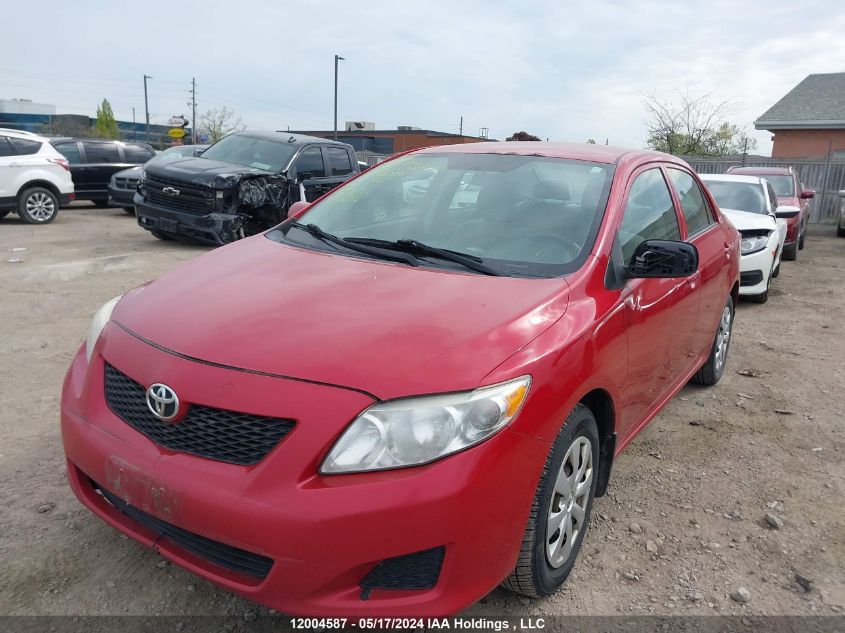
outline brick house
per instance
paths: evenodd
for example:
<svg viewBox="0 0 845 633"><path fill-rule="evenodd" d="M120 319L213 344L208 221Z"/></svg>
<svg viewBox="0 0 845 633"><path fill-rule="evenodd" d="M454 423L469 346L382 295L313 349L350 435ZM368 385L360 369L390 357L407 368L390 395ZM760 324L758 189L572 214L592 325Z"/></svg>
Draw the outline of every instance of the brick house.
<svg viewBox="0 0 845 633"><path fill-rule="evenodd" d="M835 157L845 157L845 72L841 73L817 74L809 75L753 123L756 129L773 132L773 143L772 158L809 158L826 157L829 151Z"/></svg>

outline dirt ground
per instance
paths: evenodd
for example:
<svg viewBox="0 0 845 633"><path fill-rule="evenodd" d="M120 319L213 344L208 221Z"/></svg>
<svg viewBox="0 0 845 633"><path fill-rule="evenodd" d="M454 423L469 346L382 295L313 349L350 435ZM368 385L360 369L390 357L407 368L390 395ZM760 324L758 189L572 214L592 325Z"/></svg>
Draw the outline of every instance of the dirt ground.
<svg viewBox="0 0 845 633"><path fill-rule="evenodd" d="M814 227L797 262L785 262L766 305L740 304L725 379L714 389L687 387L617 459L608 495L595 502L591 526L578 563L564 588L549 599L529 600L498 589L468 610L467 615L755 614L828 615L845 613L845 474L842 429L845 387L845 240L833 237L832 227ZM120 210L80 207L63 211L53 225L36 227L21 224L13 214L0 222L0 316L4 329L0 354L0 615L222 614L244 623L267 616L267 609L235 597L172 565L102 522L77 502L66 483L58 420L59 393L66 368L86 332L90 316L103 302L207 249L157 241ZM746 603L730 597L742 587L749 591Z"/></svg>

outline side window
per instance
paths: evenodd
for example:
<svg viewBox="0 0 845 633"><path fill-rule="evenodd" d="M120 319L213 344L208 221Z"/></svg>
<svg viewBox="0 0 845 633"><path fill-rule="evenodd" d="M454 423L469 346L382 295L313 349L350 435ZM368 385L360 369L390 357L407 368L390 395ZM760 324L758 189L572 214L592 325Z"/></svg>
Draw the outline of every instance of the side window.
<svg viewBox="0 0 845 633"><path fill-rule="evenodd" d="M337 147L327 147L323 149L325 157L328 163L331 176L347 175L352 173L353 169L349 154L346 149Z"/></svg>
<svg viewBox="0 0 845 633"><path fill-rule="evenodd" d="M0 157L7 157L13 155L12 147L5 136L0 136Z"/></svg>
<svg viewBox="0 0 845 633"><path fill-rule="evenodd" d="M19 156L36 154L40 149L42 144L41 142L29 139L25 139L10 137L8 140L12 147L13 155L17 155Z"/></svg>
<svg viewBox="0 0 845 633"><path fill-rule="evenodd" d="M655 168L639 174L634 182L628 195L619 235L625 263L629 263L637 247L644 241L651 239L680 240L680 228L668 187L660 170Z"/></svg>
<svg viewBox="0 0 845 633"><path fill-rule="evenodd" d="M776 193L770 183L766 182L767 193L769 200L772 212L775 212L778 206Z"/></svg>
<svg viewBox="0 0 845 633"><path fill-rule="evenodd" d="M149 149L143 146L135 144L128 144L124 146L124 155L127 163L144 163L151 159L155 154Z"/></svg>
<svg viewBox="0 0 845 633"><path fill-rule="evenodd" d="M712 215L705 200L704 196L694 178L686 172L672 168L668 168L668 174L678 194L681 204L683 214L686 221L689 236L694 236L703 230L712 223Z"/></svg>
<svg viewBox="0 0 845 633"><path fill-rule="evenodd" d="M91 142L83 142L83 145L88 163L120 163L120 158L117 145L113 143Z"/></svg>
<svg viewBox="0 0 845 633"><path fill-rule="evenodd" d="M300 155L296 163L296 173L301 179L305 180L325 177L325 170L321 151L319 147L311 147L304 150Z"/></svg>
<svg viewBox="0 0 845 633"><path fill-rule="evenodd" d="M77 142L66 142L64 143L59 143L55 145L55 149L61 153L71 164L78 164L82 162Z"/></svg>

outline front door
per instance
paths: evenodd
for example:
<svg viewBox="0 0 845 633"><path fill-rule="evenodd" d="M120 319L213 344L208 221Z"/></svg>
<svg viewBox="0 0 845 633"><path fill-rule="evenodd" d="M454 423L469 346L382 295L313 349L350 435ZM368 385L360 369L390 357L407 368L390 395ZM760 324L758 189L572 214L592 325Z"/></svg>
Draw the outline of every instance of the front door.
<svg viewBox="0 0 845 633"><path fill-rule="evenodd" d="M622 417L620 428L622 439L635 432L678 381L689 365L689 341L695 332L700 292L700 276L699 272L687 278L650 278L629 280L623 288L621 298L623 302L628 334L628 379L623 390ZM663 168L652 166L637 171L629 182L624 211L618 237L625 264L629 265L637 247L645 240L682 240L680 222Z"/></svg>
<svg viewBox="0 0 845 633"><path fill-rule="evenodd" d="M294 163L294 169L299 182L300 200L312 202L328 192L332 188L328 183L327 172L320 146L313 146L304 148Z"/></svg>

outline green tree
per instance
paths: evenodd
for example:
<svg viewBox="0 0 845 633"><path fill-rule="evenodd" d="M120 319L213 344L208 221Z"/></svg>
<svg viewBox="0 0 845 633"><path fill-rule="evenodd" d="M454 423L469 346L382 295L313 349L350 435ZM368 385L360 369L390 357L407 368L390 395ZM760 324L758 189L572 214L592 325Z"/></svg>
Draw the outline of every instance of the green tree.
<svg viewBox="0 0 845 633"><path fill-rule="evenodd" d="M518 131L520 132L516 132L506 139L506 141L541 141L541 138L523 131Z"/></svg>
<svg viewBox="0 0 845 633"><path fill-rule="evenodd" d="M101 105L97 109L97 116L95 124L95 128L97 136L110 139L116 139L119 137L118 126L111 106L108 100L104 98Z"/></svg>
<svg viewBox="0 0 845 633"><path fill-rule="evenodd" d="M596 144L596 141L594 139L590 138L591 139L587 139L586 143L589 144Z"/></svg>
<svg viewBox="0 0 845 633"><path fill-rule="evenodd" d="M654 96L649 96L642 102L649 116L647 146L651 149L676 155L697 156L717 156L734 155L750 151L756 148L756 141L752 139L738 126L726 120L733 112L733 103L726 101L714 104L707 95L692 97L687 93L678 92L677 98L661 100Z"/></svg>

